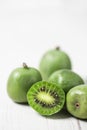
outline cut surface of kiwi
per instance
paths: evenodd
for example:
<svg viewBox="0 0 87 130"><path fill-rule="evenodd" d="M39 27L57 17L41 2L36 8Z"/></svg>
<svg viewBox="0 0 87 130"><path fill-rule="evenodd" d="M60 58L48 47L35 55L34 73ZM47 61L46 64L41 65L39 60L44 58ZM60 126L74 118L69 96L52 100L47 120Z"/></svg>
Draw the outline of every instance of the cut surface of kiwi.
<svg viewBox="0 0 87 130"><path fill-rule="evenodd" d="M30 89L27 94L27 99L30 106L35 110L42 115L50 115L54 114L58 112L62 109L65 102L65 94L62 88L58 86L55 84L44 81L40 81L40 82L35 83Z"/></svg>

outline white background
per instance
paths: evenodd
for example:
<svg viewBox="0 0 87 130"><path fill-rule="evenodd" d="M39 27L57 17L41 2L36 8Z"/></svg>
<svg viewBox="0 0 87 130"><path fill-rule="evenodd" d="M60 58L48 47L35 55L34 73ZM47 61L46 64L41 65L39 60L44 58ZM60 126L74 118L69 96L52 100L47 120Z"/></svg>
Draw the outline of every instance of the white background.
<svg viewBox="0 0 87 130"><path fill-rule="evenodd" d="M6 89L6 85L8 77L10 73L13 69L22 65L22 62L26 62L30 66L38 68L39 61L43 54L48 50L59 46L70 55L73 65L73 70L79 74L86 78L87 76L87 63L86 59L87 53L87 4L86 0L14 0L16 1L10 0L0 0L0 105L0 130L30 130L45 130L55 130L59 129L68 130L87 130L87 126L86 121L81 121L74 118L69 117L68 115L66 116L60 114L52 117L46 118L39 115L28 106L19 105L12 102L7 95Z"/></svg>

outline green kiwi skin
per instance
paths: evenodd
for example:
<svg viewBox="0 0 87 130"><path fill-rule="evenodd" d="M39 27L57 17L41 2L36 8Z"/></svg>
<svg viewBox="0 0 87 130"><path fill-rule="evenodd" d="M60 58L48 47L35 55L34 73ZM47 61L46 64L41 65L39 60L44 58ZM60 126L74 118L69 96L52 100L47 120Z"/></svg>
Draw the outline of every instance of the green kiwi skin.
<svg viewBox="0 0 87 130"><path fill-rule="evenodd" d="M55 84L51 83L49 83L46 81L40 81L32 85L28 92L27 93L27 100L29 105L36 111L40 114L46 116L52 115L58 112L63 108L65 101L65 93L62 88L61 88ZM52 90L55 91L58 95L58 99L59 99L55 106L51 107L50 106L46 107L48 106L43 107L40 103L35 102L34 98L35 100L35 93L37 96L39 92L40 94L40 91L39 91L43 85L44 86L45 86L46 89L45 92L48 93L46 92L47 90L52 91Z"/></svg>
<svg viewBox="0 0 87 130"><path fill-rule="evenodd" d="M45 53L40 62L39 68L43 79L46 80L48 80L49 76L54 72L61 69L71 69L72 68L71 61L68 55L63 51L59 49L54 49L52 50L51 50Z"/></svg>
<svg viewBox="0 0 87 130"><path fill-rule="evenodd" d="M75 86L74 88L70 89L71 90L67 93L66 98L66 106L69 113L75 117L79 118L80 119L87 119L87 85L83 84L84 85Z"/></svg>
<svg viewBox="0 0 87 130"><path fill-rule="evenodd" d="M82 78L76 73L70 70L66 69L62 69L62 70L57 71L52 74L49 78L48 81L51 82L55 83L61 87L65 92L66 94L72 87L82 84L84 84L84 82Z"/></svg>
<svg viewBox="0 0 87 130"><path fill-rule="evenodd" d="M37 69L30 67L29 68L25 66L26 67L22 67L14 69L11 73L8 78L7 85L7 91L8 95L14 102L21 103L27 103L27 98L26 96L27 92L33 84L37 82L42 80L41 74L40 73Z"/></svg>

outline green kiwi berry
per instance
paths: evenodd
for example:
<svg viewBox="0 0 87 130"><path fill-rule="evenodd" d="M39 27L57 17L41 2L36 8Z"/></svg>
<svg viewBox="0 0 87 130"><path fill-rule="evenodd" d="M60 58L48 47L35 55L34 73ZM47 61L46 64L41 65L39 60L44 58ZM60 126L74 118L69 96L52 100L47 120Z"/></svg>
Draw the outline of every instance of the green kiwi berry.
<svg viewBox="0 0 87 130"><path fill-rule="evenodd" d="M38 82L34 84L33 85L30 89L27 94L27 99L30 106L35 110L42 115L51 115L60 111L63 107L65 100L65 94L62 88L61 89L58 85L51 83L49 83L45 81L41 81L39 82Z"/></svg>
<svg viewBox="0 0 87 130"><path fill-rule="evenodd" d="M37 69L30 67L29 67L24 63L23 62L23 67L17 68L13 70L9 76L7 83L7 92L10 98L14 101L20 103L25 103L27 102L27 98L26 96L27 92L33 84L37 82L42 80L41 74L40 73Z"/></svg>
<svg viewBox="0 0 87 130"><path fill-rule="evenodd" d="M56 71L49 77L48 81L51 82L55 83L62 88L65 92L66 94L72 87L82 84L84 84L84 82L82 78L76 73L70 70L66 69L61 69L63 70Z"/></svg>
<svg viewBox="0 0 87 130"><path fill-rule="evenodd" d="M82 119L87 119L87 85L86 85L82 84L84 85L80 85L73 87L75 88L70 89L66 96L66 104L68 112L74 116L75 117Z"/></svg>
<svg viewBox="0 0 87 130"><path fill-rule="evenodd" d="M40 62L40 65L39 66L41 74L44 80L47 80L50 75L54 72L61 69L71 69L71 62L69 56L63 51L58 48L52 50L50 50L45 53L42 58Z"/></svg>

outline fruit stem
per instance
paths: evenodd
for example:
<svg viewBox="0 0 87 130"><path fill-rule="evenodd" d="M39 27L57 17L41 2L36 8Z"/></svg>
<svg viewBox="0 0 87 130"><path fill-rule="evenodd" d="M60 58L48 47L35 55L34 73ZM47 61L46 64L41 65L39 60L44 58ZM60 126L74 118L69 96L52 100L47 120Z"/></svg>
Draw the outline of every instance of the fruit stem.
<svg viewBox="0 0 87 130"><path fill-rule="evenodd" d="M60 50L60 47L58 46L57 45L56 50Z"/></svg>
<svg viewBox="0 0 87 130"><path fill-rule="evenodd" d="M25 68L29 68L26 63L23 62L23 67Z"/></svg>

